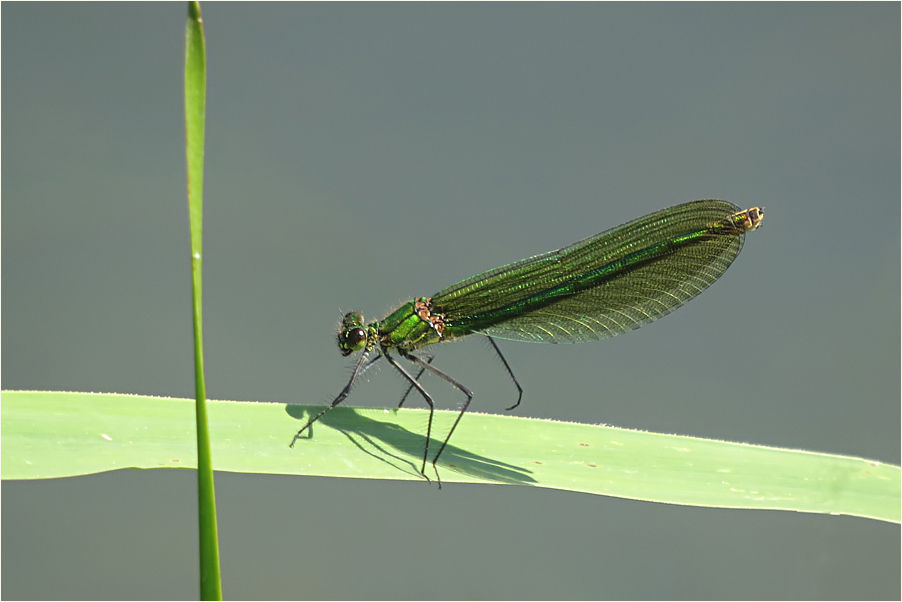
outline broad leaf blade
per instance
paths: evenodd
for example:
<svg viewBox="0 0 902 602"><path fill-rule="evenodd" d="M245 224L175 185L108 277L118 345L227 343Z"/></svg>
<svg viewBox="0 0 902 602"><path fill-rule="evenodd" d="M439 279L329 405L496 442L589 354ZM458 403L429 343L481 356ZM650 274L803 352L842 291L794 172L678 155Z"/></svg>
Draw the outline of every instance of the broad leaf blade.
<svg viewBox="0 0 902 602"><path fill-rule="evenodd" d="M463 418L439 465L443 482L523 484L642 500L709 507L773 509L858 516L899 523L902 475L899 467L865 459L591 425L473 413ZM45 392L2 392L2 479L31 479L81 475L122 468L196 467L192 400L128 395ZM408 480L420 479L416 469L423 450L426 411L337 408L314 425L312 438L299 440L293 450L287 446L296 430L316 407L266 403L210 401L209 410L216 471ZM456 413L436 412L436 433L445 433Z"/></svg>

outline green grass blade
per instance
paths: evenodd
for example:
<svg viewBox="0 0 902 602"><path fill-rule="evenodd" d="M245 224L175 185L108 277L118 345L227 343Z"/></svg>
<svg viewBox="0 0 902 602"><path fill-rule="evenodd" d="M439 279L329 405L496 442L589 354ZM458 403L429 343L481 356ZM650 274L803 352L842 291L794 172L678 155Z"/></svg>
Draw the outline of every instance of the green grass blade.
<svg viewBox="0 0 902 602"><path fill-rule="evenodd" d="M188 201L191 245L192 288L196 398L195 410L198 489L199 536L201 600L221 600L222 596L213 469L206 403L203 362L202 295L202 257L203 173L206 87L206 66L204 32L199 3L189 1L186 34L185 90L186 148L188 183Z"/></svg>
<svg viewBox="0 0 902 602"><path fill-rule="evenodd" d="M707 507L769 509L856 516L900 523L902 468L860 458L629 430L611 427L473 413L465 415L439 464L443 482L520 484L651 501ZM195 467L191 400L127 395L45 392L2 392L2 479L31 479L81 475L122 468ZM406 480L421 480L416 471L422 455L427 411L336 408L313 426L312 437L299 440L293 450L287 447L294 433L316 407L266 403L210 401L209 407L216 471ZM436 411L436 434L445 432L457 413Z"/></svg>

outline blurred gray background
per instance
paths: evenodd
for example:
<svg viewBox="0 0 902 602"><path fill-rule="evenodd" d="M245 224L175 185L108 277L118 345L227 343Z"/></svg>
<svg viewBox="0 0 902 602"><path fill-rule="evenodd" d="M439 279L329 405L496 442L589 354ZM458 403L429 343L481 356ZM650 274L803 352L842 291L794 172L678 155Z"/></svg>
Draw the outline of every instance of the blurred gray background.
<svg viewBox="0 0 902 602"><path fill-rule="evenodd" d="M831 452L900 463L900 4L228 4L204 4L209 66L205 219L205 322L207 391L212 398L324 404L343 387L351 361L340 357L333 337L340 313L355 309L374 319L414 296L428 295L483 270L559 247L652 211L696 198L720 198L767 209L767 218L727 274L702 296L666 319L616 339L585 345L500 344L526 391L518 414ZM182 92L185 4L2 4L2 388L103 391L191 397L193 384ZM900 598L900 530L897 526L857 518L680 507L512 486L450 485L440 492L425 484L219 473L217 484L225 595L230 598L490 599L683 598ZM198 592L193 471L122 471L72 479L2 483L2 598L193 598ZM514 389L485 343L476 338L438 349L436 364L474 389L476 411L500 412L513 401ZM399 377L386 368L355 389L349 404L391 408L405 387ZM460 396L432 379L427 385L447 408Z"/></svg>

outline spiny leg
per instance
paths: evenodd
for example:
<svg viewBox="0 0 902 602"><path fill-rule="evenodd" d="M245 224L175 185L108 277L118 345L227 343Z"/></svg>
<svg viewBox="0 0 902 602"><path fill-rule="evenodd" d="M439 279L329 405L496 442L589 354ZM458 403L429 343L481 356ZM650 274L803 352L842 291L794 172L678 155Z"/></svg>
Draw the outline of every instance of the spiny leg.
<svg viewBox="0 0 902 602"><path fill-rule="evenodd" d="M426 401L430 409L423 460L421 471L422 476L428 481L431 479L425 474L425 467L428 456L429 444L431 438L431 434L434 412L434 403L431 397L413 376L390 355L385 354L386 359L411 383L411 385L419 391ZM426 362L408 354L401 352L407 359L415 358L416 361L428 366Z"/></svg>
<svg viewBox="0 0 902 602"><path fill-rule="evenodd" d="M510 366L494 339L490 335L485 335L505 368L508 374L518 391L518 399L516 403L505 410L511 411L520 405L524 391L515 376ZM398 407L402 407L407 398L413 389L413 385L409 385L401 400ZM435 356L429 353L420 353L420 358L426 358L427 363L432 364ZM415 378L418 382L426 369L421 367Z"/></svg>
<svg viewBox="0 0 902 602"><path fill-rule="evenodd" d="M510 411L518 407L522 399L523 390L512 371L508 363L494 340L491 336L486 335L486 336L500 359L519 392L517 402L512 406L506 409L506 411Z"/></svg>
<svg viewBox="0 0 902 602"><path fill-rule="evenodd" d="M365 372L382 357L381 352L364 364L357 375L358 379Z"/></svg>
<svg viewBox="0 0 902 602"><path fill-rule="evenodd" d="M412 384L409 384L406 391L402 397L398 407L401 408L409 395L414 388ZM430 353L422 353L422 357L425 357L427 362L431 364L434 359L434 355ZM426 368L421 368L415 377L415 379L418 383Z"/></svg>
<svg viewBox="0 0 902 602"><path fill-rule="evenodd" d="M293 439L289 447L293 448L296 442L300 437L302 433L323 416L347 398L355 382L360 375L377 361L382 355L380 354L369 360L369 351L364 351L360 357L348 383L332 403L326 408L306 423L304 427L300 429Z"/></svg>
<svg viewBox="0 0 902 602"><path fill-rule="evenodd" d="M433 467L438 481L439 487L441 487L441 480L436 465L438 460L448 443L463 415L466 411L472 399L473 394L469 389L453 378L420 358L407 352L399 351L405 358L440 377L465 394L467 399L457 417L446 438L432 462ZM421 387L417 382L417 388L425 394ZM431 427L432 414L430 414L430 429Z"/></svg>
<svg viewBox="0 0 902 602"><path fill-rule="evenodd" d="M516 403L505 410L511 411L520 405L524 391L515 376L506 359L503 355L494 339L490 335L485 335L488 340L501 361L512 381L518 391L518 399ZM414 389L413 385L408 385L408 388L402 397L398 407L402 407L410 393ZM435 356L429 353L421 353L420 358L426 358L427 363L431 364ZM415 378L418 382L426 369L421 367Z"/></svg>

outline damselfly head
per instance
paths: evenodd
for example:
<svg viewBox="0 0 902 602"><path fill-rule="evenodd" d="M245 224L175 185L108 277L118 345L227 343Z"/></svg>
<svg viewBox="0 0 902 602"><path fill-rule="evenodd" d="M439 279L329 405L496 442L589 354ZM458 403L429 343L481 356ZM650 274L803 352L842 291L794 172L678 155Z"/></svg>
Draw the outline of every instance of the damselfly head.
<svg viewBox="0 0 902 602"><path fill-rule="evenodd" d="M338 343L342 356L346 356L361 349L366 345L367 337L364 323L364 319L361 313L357 312L350 312L344 316L339 326L339 330L337 336Z"/></svg>

